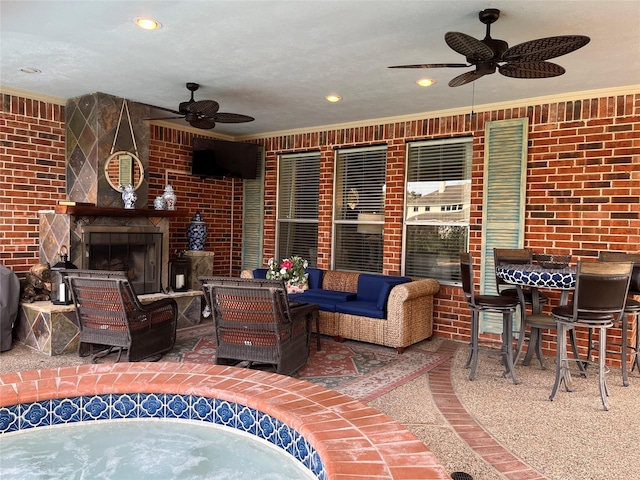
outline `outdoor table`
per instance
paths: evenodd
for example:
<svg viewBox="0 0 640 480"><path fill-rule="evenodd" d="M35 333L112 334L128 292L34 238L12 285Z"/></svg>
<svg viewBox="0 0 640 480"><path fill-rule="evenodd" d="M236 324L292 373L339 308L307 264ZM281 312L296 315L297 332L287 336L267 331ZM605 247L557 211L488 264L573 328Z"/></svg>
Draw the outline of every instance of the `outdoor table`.
<svg viewBox="0 0 640 480"><path fill-rule="evenodd" d="M569 292L575 289L577 268L573 266L567 266L560 268L552 268L543 266L539 264L504 264L496 266L496 275L506 282L514 285L521 292L522 286L530 287L532 298L532 316L542 315L542 309L539 298L539 288L561 290L560 305L567 305L569 296ZM537 330L538 336L534 339L532 329L532 337L523 364L528 366L534 351L532 347L542 341L541 331ZM525 320L526 312L523 305L518 351L520 351L525 332ZM574 354L577 356L574 343Z"/></svg>
<svg viewBox="0 0 640 480"><path fill-rule="evenodd" d="M531 287L532 297L532 313L537 314L541 313L538 289L543 288L561 290L560 305L566 305L568 302L569 292L575 289L576 283L576 266L568 266L560 268L550 268L537 264L504 264L496 267L496 275L508 283L516 285L516 287L527 286Z"/></svg>

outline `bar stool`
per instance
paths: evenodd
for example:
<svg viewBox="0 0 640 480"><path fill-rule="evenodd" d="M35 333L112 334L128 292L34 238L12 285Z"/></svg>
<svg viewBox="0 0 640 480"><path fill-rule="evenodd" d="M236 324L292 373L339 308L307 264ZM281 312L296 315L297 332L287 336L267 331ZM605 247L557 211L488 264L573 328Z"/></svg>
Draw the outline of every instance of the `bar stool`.
<svg viewBox="0 0 640 480"><path fill-rule="evenodd" d="M639 355L640 353L640 333L638 330L638 318L640 314L640 302L630 297L640 295L640 254L633 254L622 252L616 252L602 251L598 253L600 261L607 262L633 262L633 268L629 287L628 296L625 303L624 314L621 323L622 330L621 349L620 353L621 357L623 384L625 386L629 386L627 362L626 360L630 350L633 357L631 372L637 366L640 373ZM629 345L628 338L629 325L633 326L634 320L636 333L635 338L635 345ZM589 355L592 348L592 339L590 335L589 340ZM615 354L618 352L606 352Z"/></svg>
<svg viewBox="0 0 640 480"><path fill-rule="evenodd" d="M568 392L573 390L569 366L569 361L583 362L581 358L569 358L567 354L566 333L577 327L589 328L589 335L594 329L599 332L598 353L598 374L600 395L604 409L608 410L607 398L608 392L605 375L606 339L607 329L611 328L614 322L622 317L632 269L631 263L597 262L585 263L578 261L576 284L572 305L563 305L551 309L557 324L556 372L554 385L549 399L553 401L560 385L563 381Z"/></svg>
<svg viewBox="0 0 640 480"><path fill-rule="evenodd" d="M501 313L503 317L503 324L502 341L500 345L500 353L505 370L503 376L510 374L514 384L519 384L514 369L513 340L513 319L515 312L519 305L519 299L500 295L475 295L472 254L465 252L460 254L460 261L461 275L464 295L471 312L471 333L470 352L464 368L472 368L468 379L473 381L476 372L479 348L479 312L494 312ZM497 343L495 342L483 342L487 343Z"/></svg>
<svg viewBox="0 0 640 480"><path fill-rule="evenodd" d="M529 345L523 365L528 365L530 360L529 352L539 351L538 356L543 370L544 366L541 352L542 330L550 323L555 330L555 321L549 316L541 314L541 305L548 303L548 297L541 292L534 296L532 289L524 286L514 287L496 274L496 289L500 295L519 299L521 310L521 321L516 353L514 362L517 363L523 349L526 335L526 327L530 326ZM533 260L533 250L526 248L494 248L494 266L509 264L531 264ZM531 315L527 315L526 306L531 305ZM540 321L536 323L527 323L530 318L533 322L537 317Z"/></svg>

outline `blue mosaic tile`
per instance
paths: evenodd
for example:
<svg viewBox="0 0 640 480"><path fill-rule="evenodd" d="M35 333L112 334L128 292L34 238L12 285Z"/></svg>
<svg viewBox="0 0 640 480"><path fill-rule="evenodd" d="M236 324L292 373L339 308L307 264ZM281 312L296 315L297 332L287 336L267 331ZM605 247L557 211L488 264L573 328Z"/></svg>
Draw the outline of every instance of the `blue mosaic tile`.
<svg viewBox="0 0 640 480"><path fill-rule="evenodd" d="M5 433L19 430L19 405L14 405L6 407L0 407L0 433Z"/></svg>
<svg viewBox="0 0 640 480"><path fill-rule="evenodd" d="M257 435L258 428L256 411L248 407L242 406L238 406L237 420L237 424L236 428L238 429L254 435Z"/></svg>
<svg viewBox="0 0 640 480"><path fill-rule="evenodd" d="M274 418L262 412L257 412L256 427L256 435L272 443L276 443L277 430L276 429L276 422Z"/></svg>
<svg viewBox="0 0 640 480"><path fill-rule="evenodd" d="M237 418L237 405L234 403L226 401L217 401L215 405L215 416L214 416L216 424L224 425L232 428L236 428Z"/></svg>
<svg viewBox="0 0 640 480"><path fill-rule="evenodd" d="M139 418L139 394L122 394L112 396L112 400L111 417L120 419L125 418Z"/></svg>
<svg viewBox="0 0 640 480"><path fill-rule="evenodd" d="M299 432L275 418L249 407L232 402L204 397L176 394L113 394L57 399L0 408L0 434L43 426L85 421L130 418L170 418L189 419L218 424L244 431L266 440L286 451L308 468L320 480L327 480L327 475L319 455Z"/></svg>
<svg viewBox="0 0 640 480"><path fill-rule="evenodd" d="M80 421L82 410L82 404L80 396L71 398L55 399L51 400L51 424L53 425L71 423Z"/></svg>
<svg viewBox="0 0 640 480"><path fill-rule="evenodd" d="M36 402L27 404L20 409L20 430L37 427L50 425L50 414L51 410L50 407L51 401L44 401L42 402Z"/></svg>
<svg viewBox="0 0 640 480"><path fill-rule="evenodd" d="M193 397L191 403L191 419L209 422L214 424L214 418L215 404L216 400L204 397Z"/></svg>
<svg viewBox="0 0 640 480"><path fill-rule="evenodd" d="M165 395L165 406L166 418L170 418L191 419L191 397L187 395Z"/></svg>
<svg viewBox="0 0 640 480"><path fill-rule="evenodd" d="M110 395L97 395L95 396L82 397L81 421L99 420L110 419L110 411L111 399Z"/></svg>
<svg viewBox="0 0 640 480"><path fill-rule="evenodd" d="M139 418L163 418L165 414L164 394L140 394L139 409Z"/></svg>

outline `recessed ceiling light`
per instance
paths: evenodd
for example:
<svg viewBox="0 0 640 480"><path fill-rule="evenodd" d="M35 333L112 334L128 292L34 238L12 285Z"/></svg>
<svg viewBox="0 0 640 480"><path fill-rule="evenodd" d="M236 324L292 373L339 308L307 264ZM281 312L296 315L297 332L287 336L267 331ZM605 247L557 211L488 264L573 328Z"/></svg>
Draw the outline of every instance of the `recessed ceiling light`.
<svg viewBox="0 0 640 480"><path fill-rule="evenodd" d="M136 18L135 23L140 27L147 30L151 30L156 29L161 27L160 23L152 19L148 18Z"/></svg>
<svg viewBox="0 0 640 480"><path fill-rule="evenodd" d="M337 95L329 95L325 97L327 101L332 102L332 103L339 102L341 99L341 97Z"/></svg>
<svg viewBox="0 0 640 480"><path fill-rule="evenodd" d="M417 81L416 82L417 84L421 86L426 87L433 85L435 82L434 80L428 78L424 78Z"/></svg>
<svg viewBox="0 0 640 480"><path fill-rule="evenodd" d="M41 70L31 67L24 67L19 69L20 72L31 74L41 73Z"/></svg>

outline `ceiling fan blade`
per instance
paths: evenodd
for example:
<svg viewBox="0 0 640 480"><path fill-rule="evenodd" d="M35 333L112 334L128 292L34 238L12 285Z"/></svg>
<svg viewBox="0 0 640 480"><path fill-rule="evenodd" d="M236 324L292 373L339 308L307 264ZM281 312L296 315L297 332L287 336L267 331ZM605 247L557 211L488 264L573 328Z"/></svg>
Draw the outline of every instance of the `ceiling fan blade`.
<svg viewBox="0 0 640 480"><path fill-rule="evenodd" d="M165 117L150 118L146 118L144 119L150 121L155 120L167 120L180 119L184 118L184 115L179 115L181 116Z"/></svg>
<svg viewBox="0 0 640 480"><path fill-rule="evenodd" d="M486 74L482 73L474 70L474 71L467 72L456 77L451 80L448 84L450 87L454 87L461 86L476 80L480 78Z"/></svg>
<svg viewBox="0 0 640 480"><path fill-rule="evenodd" d="M470 67L470 64L454 63L439 63L435 64L421 64L407 65L391 66L387 68L401 68L405 69L414 68L449 68L466 67Z"/></svg>
<svg viewBox="0 0 640 480"><path fill-rule="evenodd" d="M491 48L479 40L466 34L458 32L447 32L445 35L445 41L450 48L466 57L468 62L474 64L493 59L494 53Z"/></svg>
<svg viewBox="0 0 640 480"><path fill-rule="evenodd" d="M535 79L540 78L548 78L558 76L565 73L565 69L559 65L549 62L539 61L541 62L509 63L498 67L500 73L505 76L513 78Z"/></svg>
<svg viewBox="0 0 640 480"><path fill-rule="evenodd" d="M586 36L576 35L567 35L542 38L525 42L514 46L505 51L502 57L502 61L513 62L534 62L546 60L564 55L574 51L584 46L589 43L590 38Z"/></svg>
<svg viewBox="0 0 640 480"><path fill-rule="evenodd" d="M189 104L187 108L190 112L195 113L207 117L211 117L217 113L219 108L218 102L211 100L201 100Z"/></svg>
<svg viewBox="0 0 640 480"><path fill-rule="evenodd" d="M244 123L256 120L252 117L240 114L232 113L224 113L220 112L212 116L211 119L219 123Z"/></svg>
<svg viewBox="0 0 640 480"><path fill-rule="evenodd" d="M177 115L182 115L185 113L176 110L164 107L139 102L135 102L141 105L146 106L152 108L150 109L154 109L168 112Z"/></svg>
<svg viewBox="0 0 640 480"><path fill-rule="evenodd" d="M196 128L203 129L212 129L215 127L216 123L210 118L197 118L197 119L190 121L190 125Z"/></svg>

